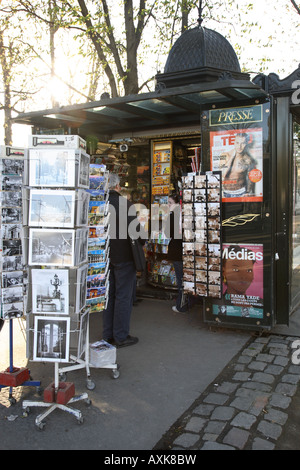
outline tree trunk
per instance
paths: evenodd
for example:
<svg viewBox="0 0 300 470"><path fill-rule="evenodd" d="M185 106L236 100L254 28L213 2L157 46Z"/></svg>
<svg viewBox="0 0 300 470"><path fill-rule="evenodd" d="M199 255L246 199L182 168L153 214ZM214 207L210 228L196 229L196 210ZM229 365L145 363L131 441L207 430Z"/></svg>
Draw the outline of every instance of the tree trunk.
<svg viewBox="0 0 300 470"><path fill-rule="evenodd" d="M93 43L94 46L105 73L108 79L111 90L112 97L117 97L118 95L116 83L114 75L111 68L108 63L102 47L100 41L99 35L94 32L91 20L89 18L89 13L84 0L77 0L80 7L83 18L88 29L88 34Z"/></svg>
<svg viewBox="0 0 300 470"><path fill-rule="evenodd" d="M137 30L135 30L133 12L133 4L132 0L124 0L124 16L125 20L126 40L126 46L127 68L126 75L124 79L124 89L126 95L133 94L137 94L139 90L138 83L137 51L141 35L142 25L142 19L141 15L138 23ZM142 0L140 2L140 12L145 5L145 2Z"/></svg>
<svg viewBox="0 0 300 470"><path fill-rule="evenodd" d="M5 135L4 140L5 145L12 146L12 127L11 120L12 116L11 107L10 73L6 55L6 49L4 46L3 36L3 32L0 30L0 61L2 70L2 74L4 90L4 101L3 105L4 113L4 131Z"/></svg>

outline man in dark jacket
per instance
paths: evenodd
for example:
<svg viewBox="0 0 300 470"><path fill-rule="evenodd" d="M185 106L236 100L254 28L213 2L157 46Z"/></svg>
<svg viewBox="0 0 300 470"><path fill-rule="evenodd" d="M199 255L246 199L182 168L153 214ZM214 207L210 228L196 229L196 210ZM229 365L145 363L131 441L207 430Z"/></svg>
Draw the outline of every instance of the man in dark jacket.
<svg viewBox="0 0 300 470"><path fill-rule="evenodd" d="M111 174L109 178L109 209L110 217L109 221L110 227L110 251L109 255L110 259L109 296L107 308L103 312L103 337L107 342L115 344L118 348L132 345L138 343L138 338L129 335L131 314L133 302L133 291L136 280L136 272L129 237L129 233L134 236L139 229L139 224L134 205L120 194L120 180L117 174Z"/></svg>

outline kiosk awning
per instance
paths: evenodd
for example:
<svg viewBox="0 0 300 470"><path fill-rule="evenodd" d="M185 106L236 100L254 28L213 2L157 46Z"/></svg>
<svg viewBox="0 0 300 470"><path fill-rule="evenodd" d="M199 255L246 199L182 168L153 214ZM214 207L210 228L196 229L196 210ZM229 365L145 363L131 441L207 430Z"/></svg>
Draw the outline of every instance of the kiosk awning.
<svg viewBox="0 0 300 470"><path fill-rule="evenodd" d="M77 128L79 134L83 137L92 134L98 137L110 136L116 133L125 133L131 130L149 130L163 126L164 128L169 127L187 126L191 123L199 122L200 113L205 107L214 105L219 106L234 101L242 102L251 99L257 99L268 96L266 92L259 86L247 80L237 80L227 79L214 82L208 82L169 88L161 88L157 91L146 93L114 98L105 98L95 101L20 114L12 121L19 123L47 129L68 128Z"/></svg>

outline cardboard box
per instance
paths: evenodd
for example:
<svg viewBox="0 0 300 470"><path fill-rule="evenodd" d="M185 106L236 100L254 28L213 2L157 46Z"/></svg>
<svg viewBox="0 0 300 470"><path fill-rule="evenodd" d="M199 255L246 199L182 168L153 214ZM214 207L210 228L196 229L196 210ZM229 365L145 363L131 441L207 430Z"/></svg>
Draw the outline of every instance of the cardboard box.
<svg viewBox="0 0 300 470"><path fill-rule="evenodd" d="M116 348L110 344L103 340L94 343L90 345L89 351L90 357L90 363L92 366L101 368L109 364L116 364Z"/></svg>

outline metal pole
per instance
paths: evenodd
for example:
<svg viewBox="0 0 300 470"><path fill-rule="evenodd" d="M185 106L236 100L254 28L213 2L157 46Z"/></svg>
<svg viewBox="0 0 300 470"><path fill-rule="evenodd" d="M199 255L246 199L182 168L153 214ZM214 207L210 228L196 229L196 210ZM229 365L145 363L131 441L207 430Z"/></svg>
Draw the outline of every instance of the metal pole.
<svg viewBox="0 0 300 470"><path fill-rule="evenodd" d="M9 339L9 346L10 364L10 373L14 372L13 371L13 320L11 319L8 321L10 322Z"/></svg>
<svg viewBox="0 0 300 470"><path fill-rule="evenodd" d="M58 365L59 366L58 362L55 362L55 392L57 392L59 387L59 369Z"/></svg>

